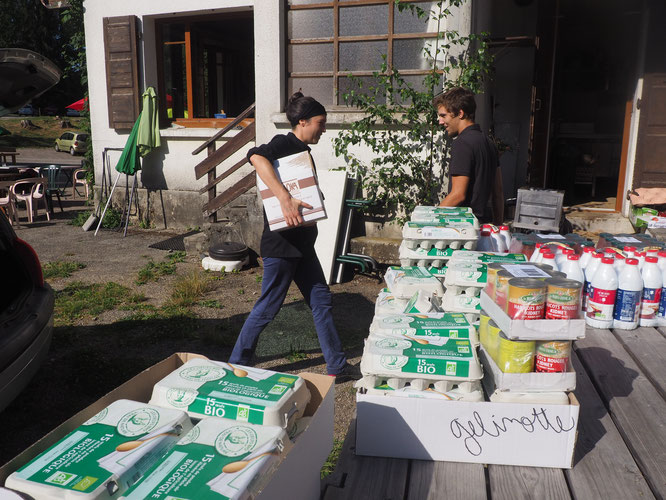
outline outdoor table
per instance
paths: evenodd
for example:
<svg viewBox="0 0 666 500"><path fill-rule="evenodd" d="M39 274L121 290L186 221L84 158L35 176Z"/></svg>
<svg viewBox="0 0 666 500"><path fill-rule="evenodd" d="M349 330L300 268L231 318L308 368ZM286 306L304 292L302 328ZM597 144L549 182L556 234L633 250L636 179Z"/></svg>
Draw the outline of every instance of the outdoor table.
<svg viewBox="0 0 666 500"><path fill-rule="evenodd" d="M576 397L581 402L573 469L557 469L428 461L358 456L354 454L355 420L350 427L335 471L322 482L323 500L348 498L379 499L512 499L520 498L643 499L666 498L666 328L641 328L631 331L594 329L587 327L585 339L575 342L572 358L577 377Z"/></svg>

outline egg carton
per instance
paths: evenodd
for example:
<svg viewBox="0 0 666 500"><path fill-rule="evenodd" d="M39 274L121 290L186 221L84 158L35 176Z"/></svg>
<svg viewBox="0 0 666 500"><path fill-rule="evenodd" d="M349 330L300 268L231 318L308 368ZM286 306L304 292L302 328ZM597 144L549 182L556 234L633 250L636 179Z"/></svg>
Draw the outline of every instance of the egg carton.
<svg viewBox="0 0 666 500"><path fill-rule="evenodd" d="M487 265L478 262L464 261L450 261L445 276L444 283L448 289L454 286L465 288L476 288L479 290L485 287L487 282Z"/></svg>
<svg viewBox="0 0 666 500"><path fill-rule="evenodd" d="M474 346L478 346L478 336L476 328L470 324L462 313L443 313L440 318L424 318L411 315L395 315L379 317L374 317L369 330L371 335L387 336L397 338L406 338L424 344L442 345L447 342L449 338L470 340Z"/></svg>
<svg viewBox="0 0 666 500"><path fill-rule="evenodd" d="M392 378L400 377L417 378L421 376L433 380L480 380L483 376L483 371L478 359L476 350L470 341L465 339L449 339L442 345L424 345L412 340L375 335L370 335L366 340L360 366L361 372L364 376L371 375Z"/></svg>
<svg viewBox="0 0 666 500"><path fill-rule="evenodd" d="M442 300L442 309L446 312L453 312L479 314L481 309L480 301L480 297L464 294L455 294L447 288L447 290Z"/></svg>
<svg viewBox="0 0 666 500"><path fill-rule="evenodd" d="M497 263L517 264L527 262L526 255L519 253L508 254L493 252L469 251L462 251L458 250L451 253L450 260L457 261L471 261L485 264L498 262Z"/></svg>
<svg viewBox="0 0 666 500"><path fill-rule="evenodd" d="M472 207L461 207L425 206L420 205L415 207L412 213L412 217L415 214L427 214L450 215L456 215L473 214Z"/></svg>
<svg viewBox="0 0 666 500"><path fill-rule="evenodd" d="M378 295L375 305L375 315L383 316L399 314L419 314L428 316L432 315L436 316L442 314L441 303L441 297L431 294L417 292L409 299L402 299L397 297L385 288Z"/></svg>
<svg viewBox="0 0 666 500"><path fill-rule="evenodd" d="M445 214L423 213L413 213L411 217L411 222L439 226L446 226L463 224L471 226L478 230L479 228L479 223L477 218L472 214Z"/></svg>
<svg viewBox="0 0 666 500"><path fill-rule="evenodd" d="M409 248L404 240L400 243L399 252L400 265L405 267L412 266L434 267L439 268L446 266L446 264L456 250L452 248L447 248L439 249L434 247L427 249L417 246L413 248Z"/></svg>
<svg viewBox="0 0 666 500"><path fill-rule="evenodd" d="M398 298L407 299L413 297L416 292L424 292L430 294L437 294L441 297L444 293L444 289L441 281L434 276L424 267L413 266L411 267L402 267L390 266L384 277L388 289Z"/></svg>
<svg viewBox="0 0 666 500"><path fill-rule="evenodd" d="M422 398L443 399L453 401L480 402L484 400L483 390L479 381L467 381L459 382L444 380L412 379L404 378L394 378L367 376L356 382L355 387L362 392L360 393L388 396Z"/></svg>

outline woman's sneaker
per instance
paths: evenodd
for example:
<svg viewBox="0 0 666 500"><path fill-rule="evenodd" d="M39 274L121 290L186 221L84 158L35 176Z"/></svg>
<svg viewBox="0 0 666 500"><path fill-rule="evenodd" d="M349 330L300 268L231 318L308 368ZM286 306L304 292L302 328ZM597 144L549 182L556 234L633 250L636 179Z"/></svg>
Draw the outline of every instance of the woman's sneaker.
<svg viewBox="0 0 666 500"><path fill-rule="evenodd" d="M340 372L336 374L330 374L328 375L335 378L335 383L337 384L345 382L351 380L359 380L362 376L359 365L351 365L350 363L346 363Z"/></svg>

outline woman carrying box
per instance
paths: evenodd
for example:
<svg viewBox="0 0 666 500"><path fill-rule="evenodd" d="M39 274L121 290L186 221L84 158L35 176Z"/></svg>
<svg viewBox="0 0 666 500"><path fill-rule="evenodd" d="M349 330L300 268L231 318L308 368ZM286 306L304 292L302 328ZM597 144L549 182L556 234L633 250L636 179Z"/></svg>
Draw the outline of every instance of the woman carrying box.
<svg viewBox="0 0 666 500"><path fill-rule="evenodd" d="M293 131L285 135L276 135L269 143L250 149L247 156L260 178L277 198L289 229L279 231L270 231L265 212L260 251L263 262L263 275L261 295L244 323L228 362L244 365L250 365L260 334L280 310L292 281L296 283L312 312L318 337L329 375L336 377L336 382L361 377L358 368L348 364L333 320L331 294L314 249L314 244L318 233L316 225L303 226L300 208L312 209L310 205L292 197L279 180L273 167L273 162L281 158L305 151L310 152L309 144L317 144L326 127L326 109L312 97L306 97L299 91L291 96L287 105L286 114Z"/></svg>

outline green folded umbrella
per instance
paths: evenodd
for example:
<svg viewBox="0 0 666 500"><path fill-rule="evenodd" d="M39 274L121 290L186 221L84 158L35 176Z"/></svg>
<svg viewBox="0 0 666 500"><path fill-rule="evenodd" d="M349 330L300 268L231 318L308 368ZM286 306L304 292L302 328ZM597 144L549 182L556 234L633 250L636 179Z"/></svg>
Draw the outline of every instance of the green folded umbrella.
<svg viewBox="0 0 666 500"><path fill-rule="evenodd" d="M11 135L11 132L8 130L2 127L0 127L0 136L7 135Z"/></svg>
<svg viewBox="0 0 666 500"><path fill-rule="evenodd" d="M117 164L115 168L118 172L124 173L128 175L134 175L137 171L141 169L141 164L137 144L137 139L140 121L141 119L141 114L140 114L133 127Z"/></svg>

